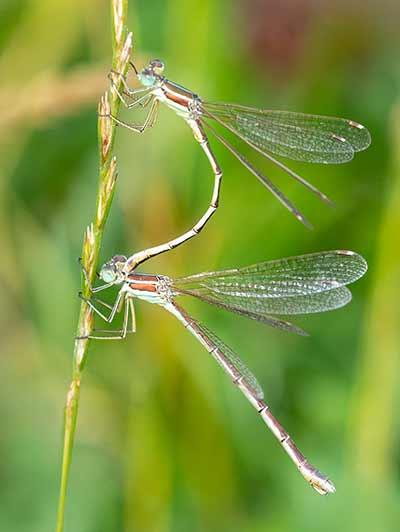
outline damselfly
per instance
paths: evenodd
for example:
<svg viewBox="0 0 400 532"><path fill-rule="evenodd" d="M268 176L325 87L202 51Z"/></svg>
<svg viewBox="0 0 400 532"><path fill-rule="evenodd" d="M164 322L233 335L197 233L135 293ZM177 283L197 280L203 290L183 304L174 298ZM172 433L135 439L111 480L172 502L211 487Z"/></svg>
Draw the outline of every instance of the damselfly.
<svg viewBox="0 0 400 532"><path fill-rule="evenodd" d="M262 389L255 377L235 353L206 327L194 319L176 302L176 297L191 296L224 309L270 325L277 328L302 334L306 334L302 329L273 315L291 315L323 312L341 307L350 301L351 293L346 285L355 281L367 271L366 261L359 255L350 251L329 251L265 262L244 268L198 274L176 279L165 276L135 273L129 270L129 260L123 256L115 256L101 268L99 276L106 283L92 290L95 294L114 285L122 284L114 305L109 305L96 298L88 299L82 297L95 312L107 322L112 322L116 314L124 309L123 328L108 335L90 336L90 338L109 339L121 339L135 330L134 297L162 306L179 319L220 365L257 411L307 481L321 494L333 493L335 489L331 481L307 461L288 434L274 417L265 401ZM96 306L96 302L110 308L108 317Z"/></svg>
<svg viewBox="0 0 400 532"><path fill-rule="evenodd" d="M206 131L210 132L254 175L271 191L274 196L306 226L312 227L308 221L288 198L263 174L257 169L211 126L210 122L215 122L230 131L327 203L331 203L326 195L275 158L272 154L295 160L316 163L336 164L350 161L356 152L366 149L371 141L370 134L366 128L353 120L283 111L271 110L261 110L229 103L209 103L191 91L163 77L164 65L160 60L153 60L139 74L131 62L141 86L132 90L125 78L115 72L111 72L110 77L113 87L126 107L131 109L138 105L151 107L143 125L129 124L110 115L116 122L140 134L155 124L159 102L166 104L187 122L209 161L214 174L214 185L211 202L207 210L193 228L182 235L164 244L148 249L135 256L134 262L138 264L153 256L173 248L199 233L217 209L219 200L222 171L210 147ZM123 92L119 91L114 78L119 75L123 86Z"/></svg>

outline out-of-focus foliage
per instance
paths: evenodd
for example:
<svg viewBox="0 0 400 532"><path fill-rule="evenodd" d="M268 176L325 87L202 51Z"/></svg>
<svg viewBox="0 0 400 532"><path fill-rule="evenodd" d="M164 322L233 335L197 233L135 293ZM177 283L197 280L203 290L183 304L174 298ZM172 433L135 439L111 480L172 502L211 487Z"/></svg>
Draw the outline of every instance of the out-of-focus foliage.
<svg viewBox="0 0 400 532"><path fill-rule="evenodd" d="M306 485L253 410L192 337L164 311L137 303L137 333L123 342L93 343L85 372L66 514L66 531L215 532L313 531L392 532L400 523L398 392L399 383L400 211L400 82L398 21L400 12L398 2L349 0L321 1L141 0L130 4L130 26L135 36L135 62L139 67L154 56L166 62L166 75L207 98L257 106L345 116L368 125L374 139L371 148L346 166L290 165L334 199L337 209L331 210L247 148L240 147L300 205L317 229L308 233L219 145L212 143L225 174L220 209L204 232L186 245L146 264L146 271L176 276L314 251L348 247L363 254L370 264L369 274L354 286L354 302L342 310L296 321L312 334L309 338L296 337L193 303L190 310L242 355L264 386L268 403L308 457L336 482L337 494L323 499ZM104 88L110 59L109 8L107 0L4 1L0 8L0 139L1 342L0 531L41 532L54 528L60 470L62 411L70 373L72 346L78 307L79 268L77 264L84 230L93 213L97 176L96 102ZM186 125L167 109L162 109L156 127L141 137L123 129L118 132L119 181L102 251L104 261L115 253L127 254L171 238L190 227L208 204L212 183L208 164ZM135 123L141 120L141 111L124 116Z"/></svg>

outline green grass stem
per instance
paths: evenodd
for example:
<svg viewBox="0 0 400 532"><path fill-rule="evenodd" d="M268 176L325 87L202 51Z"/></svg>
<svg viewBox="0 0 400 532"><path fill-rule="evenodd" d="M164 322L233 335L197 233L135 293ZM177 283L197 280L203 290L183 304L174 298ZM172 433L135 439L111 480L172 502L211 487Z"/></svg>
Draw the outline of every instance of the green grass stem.
<svg viewBox="0 0 400 532"><path fill-rule="evenodd" d="M107 115L118 115L120 101L116 92L112 90L103 95L99 104L98 132L99 142L99 182L94 220L87 228L84 237L82 256L82 262L88 274L91 283L94 281L104 229L112 201L117 177L116 164L116 159L112 154L116 131L116 124ZM57 532L63 532L67 488L77 419L82 378L90 340L88 338L93 328L93 312L82 300L77 328L77 338L74 346L72 379L67 395L65 409L62 468L57 523ZM132 44L132 34L128 33L126 29L127 10L128 4L127 0L112 0L111 5L113 58L112 63L112 70L126 74ZM85 297L91 297L91 289L82 275L82 292Z"/></svg>

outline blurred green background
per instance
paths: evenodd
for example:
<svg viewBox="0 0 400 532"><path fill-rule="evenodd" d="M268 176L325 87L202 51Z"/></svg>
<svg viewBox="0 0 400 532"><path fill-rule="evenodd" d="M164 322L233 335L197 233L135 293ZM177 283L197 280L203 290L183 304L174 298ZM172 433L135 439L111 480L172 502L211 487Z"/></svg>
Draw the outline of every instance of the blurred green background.
<svg viewBox="0 0 400 532"><path fill-rule="evenodd" d="M169 314L143 302L137 303L137 333L121 343L93 342L85 371L67 504L66 531L187 532L335 531L370 532L399 530L400 517L398 389L399 382L400 212L400 128L399 3L394 1L159 0L130 2L129 19L135 42L133 58L138 68L155 56L166 61L166 75L208 99L348 117L367 125L374 144L350 164L339 166L289 164L336 201L337 209L330 209L244 145L239 147L289 195L316 227L308 232L217 142L211 142L225 174L219 212L201 235L181 248L147 263L143 271L177 276L321 250L348 248L364 254L371 267L366 277L353 286L354 300L347 308L321 315L296 319L312 335L308 338L296 337L194 302L187 307L241 355L263 385L270 407L309 459L336 482L337 494L322 499L303 480L261 420L199 344ZM0 398L0 531L41 532L54 529L60 476L63 406L71 374L71 357L79 303L76 295L80 284L79 257L84 229L93 216L98 174L96 104L107 83L106 76L111 60L109 5L106 0L2 0L0 7L0 229L1 375ZM211 194L212 176L206 160L186 125L168 109L161 109L156 127L140 136L120 128L117 138L119 181L101 253L103 262L116 253L127 254L164 241L188 229L204 210ZM134 111L124 117L136 123L141 117Z"/></svg>

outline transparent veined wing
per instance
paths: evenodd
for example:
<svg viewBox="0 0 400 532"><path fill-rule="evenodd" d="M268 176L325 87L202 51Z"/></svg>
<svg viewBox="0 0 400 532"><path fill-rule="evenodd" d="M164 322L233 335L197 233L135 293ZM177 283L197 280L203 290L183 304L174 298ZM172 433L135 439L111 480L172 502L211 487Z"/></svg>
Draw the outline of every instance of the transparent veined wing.
<svg viewBox="0 0 400 532"><path fill-rule="evenodd" d="M370 133L365 127L355 121L340 118L306 114L287 111L269 110L260 110L233 104L203 102L204 115L213 118L235 133L246 142L253 144L262 150L294 160L307 162L332 164L348 162L354 157L354 153L366 149L371 143Z"/></svg>
<svg viewBox="0 0 400 532"><path fill-rule="evenodd" d="M269 314L288 315L294 315L324 312L336 309L348 304L351 300L351 291L345 287L342 287L324 292L292 297L272 298L265 298L254 293L237 295L228 295L219 293L209 289L196 289L184 292L186 295L190 295L204 301L224 308L229 311L241 314L246 316L282 329L289 329L287 322L279 320L279 326Z"/></svg>
<svg viewBox="0 0 400 532"><path fill-rule="evenodd" d="M237 314L263 323L277 329L298 334L304 336L308 336L308 333L301 328L289 322L269 315L263 312L260 312L256 310L252 310L249 305L234 304L230 304L219 298L189 291L183 291L183 290L176 293L176 295L189 295L223 309Z"/></svg>
<svg viewBox="0 0 400 532"><path fill-rule="evenodd" d="M195 323L197 328L206 336L210 339L213 343L234 368L238 371L246 383L253 391L255 396L258 399L262 400L264 396L262 388L254 375L243 362L236 353L211 331L204 325L196 321ZM214 358L223 366L218 356Z"/></svg>
<svg viewBox="0 0 400 532"><path fill-rule="evenodd" d="M338 250L310 254L269 261L242 268L198 274L174 280L173 284L176 289L195 291L200 295L203 291L221 296L229 296L234 298L255 296L259 299L264 298L286 298L304 296L336 289L356 281L367 271L367 264L364 258L356 253L350 251Z"/></svg>

